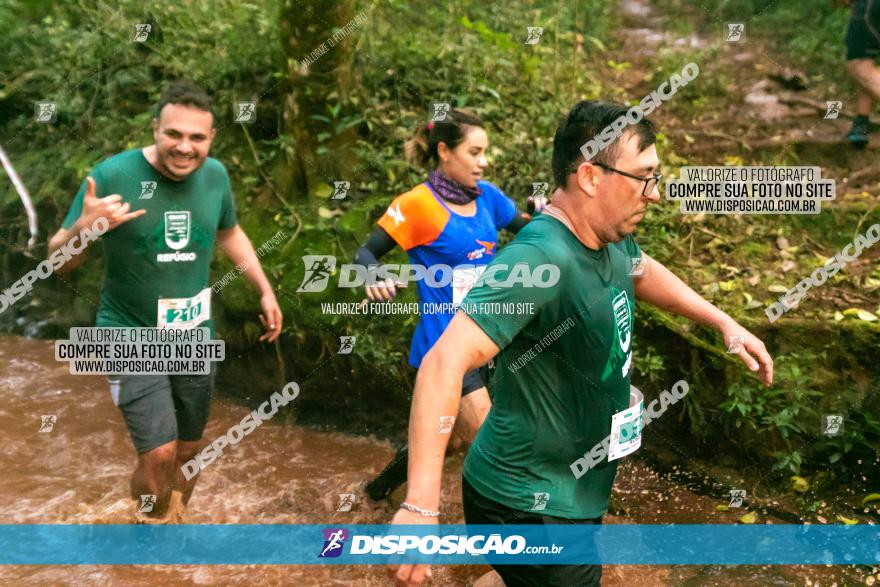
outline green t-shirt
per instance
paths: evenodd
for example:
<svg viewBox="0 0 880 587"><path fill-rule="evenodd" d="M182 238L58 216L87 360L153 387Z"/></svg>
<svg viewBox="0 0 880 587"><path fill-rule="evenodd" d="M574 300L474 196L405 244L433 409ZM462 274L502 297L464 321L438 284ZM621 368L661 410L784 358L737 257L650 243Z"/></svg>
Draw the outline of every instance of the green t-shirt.
<svg viewBox="0 0 880 587"><path fill-rule="evenodd" d="M183 181L177 182L165 177L152 167L140 148L120 153L99 163L89 175L95 180L97 198L119 193L130 206L130 212L145 208L146 214L122 224L104 235L105 274L96 321L96 326L181 327L214 327L211 320L209 276L216 230L233 228L237 223L231 184L224 165L210 157ZM68 230L81 215L86 185L84 180L63 223L63 227Z"/></svg>
<svg viewBox="0 0 880 587"><path fill-rule="evenodd" d="M463 301L463 309L500 349L490 384L494 403L465 460L463 475L484 496L518 511L534 511L569 519L595 518L605 513L618 462L605 460L577 479L569 466L610 434L612 415L629 406L634 300L631 266L642 255L632 236L597 251L587 248L560 222L544 214L528 224L485 271L491 274L493 265L507 264L508 269L493 274L496 283L510 280L512 288L494 288L478 282ZM536 276L549 277L534 271L542 263L559 267L559 281L552 287L523 287L514 267L524 262ZM532 314L522 304L534 303Z"/></svg>

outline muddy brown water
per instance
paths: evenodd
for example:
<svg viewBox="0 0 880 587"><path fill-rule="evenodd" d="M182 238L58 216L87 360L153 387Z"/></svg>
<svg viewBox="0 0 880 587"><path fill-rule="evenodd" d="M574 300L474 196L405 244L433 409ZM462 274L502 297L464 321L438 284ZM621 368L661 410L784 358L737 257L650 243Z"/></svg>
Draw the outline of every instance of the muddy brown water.
<svg viewBox="0 0 880 587"><path fill-rule="evenodd" d="M0 336L0 523L130 523L132 519L126 484L136 456L121 417L113 403L104 377L70 375L65 364L55 362L52 342ZM363 480L381 469L394 452L391 443L368 437L276 424L270 420L230 450L203 472L187 513L188 524L335 524L388 522L403 492L397 491L390 504L378 506L362 501L358 487ZM95 565L35 566L0 566L0 585L305 585L391 585L383 568L367 566L195 565ZM837 567L605 566L603 585L823 585L864 584L868 574L863 570ZM638 459L628 459L620 468L614 495L617 515L607 515L606 523L735 523L739 514L716 512L717 501L695 494L660 477ZM205 436L215 438L250 411L229 390L217 389ZM443 496L445 523L463 523L460 495L460 472L463 454L456 454L447 461ZM472 585L490 567L467 565L435 568L433 585ZM340 493L357 493L356 512L336 512ZM58 418L51 432L39 432L42 414Z"/></svg>

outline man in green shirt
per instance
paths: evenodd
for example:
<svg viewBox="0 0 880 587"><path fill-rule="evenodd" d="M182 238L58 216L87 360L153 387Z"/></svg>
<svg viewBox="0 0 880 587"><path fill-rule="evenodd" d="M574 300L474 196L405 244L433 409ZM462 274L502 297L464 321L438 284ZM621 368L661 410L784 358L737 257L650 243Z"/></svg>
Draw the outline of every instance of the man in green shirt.
<svg viewBox="0 0 880 587"><path fill-rule="evenodd" d="M612 417L630 407L634 298L718 329L728 344L742 337L740 358L770 386L774 363L760 340L640 250L632 235L649 203L659 202L659 166L653 125L646 119L626 128L614 142L585 161L581 147L627 113L627 107L586 100L576 105L562 122L555 136L552 164L557 189L546 212L523 229L487 268L483 278L464 300L463 308L425 357L418 373L410 420L410 460L407 498L393 520L399 524L430 524L439 509L442 463L448 436L438 429L438 421L457 414L457 383L467 370L494 360L493 405L466 458L463 473L463 502L467 524L517 524L602 523L615 475L617 459L584 466L584 456L613 432ZM600 565L496 566L506 585L599 585ZM399 584L419 585L429 571L427 565L402 565L393 570ZM559 281L548 287L525 287L523 274L539 275L541 265L558 267ZM533 312L509 311L529 307Z"/></svg>
<svg viewBox="0 0 880 587"><path fill-rule="evenodd" d="M230 181L223 164L207 155L216 132L210 98L192 82L180 81L170 85L159 100L153 121L154 145L122 152L99 163L84 181L60 229L49 242L49 256L98 218L107 218L109 230L104 236L105 275L95 325L101 327L144 327L186 329L196 327L213 328L211 310L210 267L215 239L258 291L262 310L261 319L267 330L260 340L275 341L282 328L282 313L248 237L238 224ZM139 459L131 481L131 494L134 500L149 502L152 507L138 507L149 518L166 520L180 515L191 496L197 477L186 480L180 468L200 450L216 372L207 375L172 375L110 376L109 381L112 400L121 409ZM84 251L67 261L58 273L70 272L85 260ZM140 496L156 496L146 501Z"/></svg>

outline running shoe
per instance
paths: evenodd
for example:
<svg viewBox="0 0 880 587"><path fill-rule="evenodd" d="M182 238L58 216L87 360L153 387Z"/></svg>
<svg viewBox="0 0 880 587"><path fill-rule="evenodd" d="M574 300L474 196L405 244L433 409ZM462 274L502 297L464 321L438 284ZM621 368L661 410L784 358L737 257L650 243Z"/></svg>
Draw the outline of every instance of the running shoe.
<svg viewBox="0 0 880 587"><path fill-rule="evenodd" d="M847 137L847 139L854 148L864 148L869 141L870 135L868 117L856 117L853 121L852 127Z"/></svg>

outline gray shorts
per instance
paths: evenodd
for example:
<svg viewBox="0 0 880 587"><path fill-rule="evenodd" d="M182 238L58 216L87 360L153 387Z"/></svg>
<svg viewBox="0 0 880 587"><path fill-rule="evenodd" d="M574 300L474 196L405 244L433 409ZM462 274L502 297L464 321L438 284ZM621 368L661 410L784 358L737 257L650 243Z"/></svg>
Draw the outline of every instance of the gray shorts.
<svg viewBox="0 0 880 587"><path fill-rule="evenodd" d="M115 375L108 379L113 402L121 411L138 454L142 454L174 440L196 441L201 439L209 413L210 401L216 374L216 364L212 364L211 375Z"/></svg>

